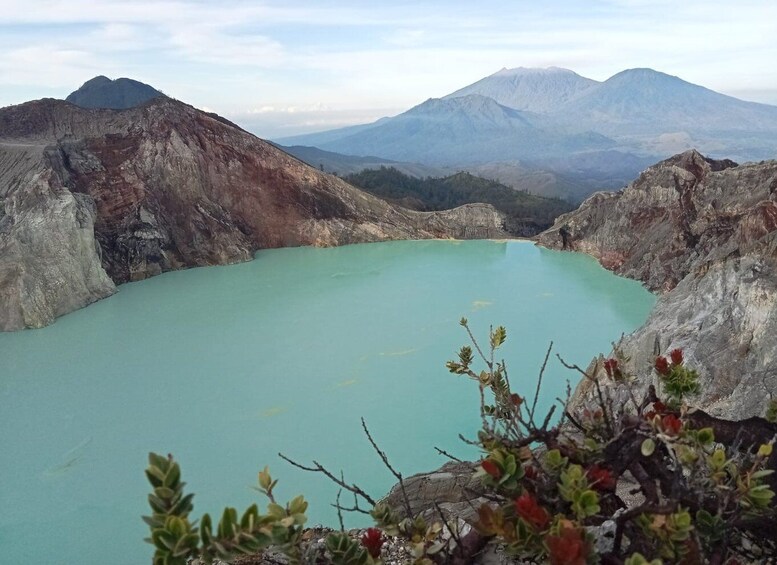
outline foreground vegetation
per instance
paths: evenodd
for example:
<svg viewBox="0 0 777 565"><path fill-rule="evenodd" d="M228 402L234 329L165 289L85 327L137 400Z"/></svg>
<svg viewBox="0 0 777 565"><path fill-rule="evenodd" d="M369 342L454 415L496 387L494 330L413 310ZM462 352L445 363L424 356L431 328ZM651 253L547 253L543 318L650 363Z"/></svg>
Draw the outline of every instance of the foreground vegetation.
<svg viewBox="0 0 777 565"><path fill-rule="evenodd" d="M418 178L407 175L392 167L381 167L377 169L368 169L343 177L347 182L375 195L414 210L427 211L450 209L464 204L480 202L491 204L507 215L506 230L514 234L523 236L532 235L552 225L556 217L574 207L562 199L542 197L519 191L493 180L489 180L464 172L441 178Z"/></svg>
<svg viewBox="0 0 777 565"><path fill-rule="evenodd" d="M398 482L405 499L401 509L377 502L356 485L316 464L306 470L323 473L355 498L350 509L337 504L339 511L359 510L359 502L369 505L376 525L357 540L340 531L327 536L323 561L345 565L375 565L381 563L381 549L388 535L410 540L416 564L469 563L486 542L496 540L515 556L555 565L696 563L735 564L777 556L774 465L777 461L777 402L771 401L766 417L737 422L717 419L688 405L700 387L697 373L685 364L682 351L674 350L655 359L656 385L638 399L634 379L622 370L624 361L617 352L594 373L567 364L591 383L594 401L573 411L570 401L560 402L561 418L554 421L555 407L542 416L535 411L544 371L551 351L549 347L533 399L512 392L505 363L494 358L507 337L503 327L490 331L488 348L479 346L465 320L461 321L471 340L447 366L452 373L473 379L480 390L482 426L473 442L482 450L482 459L472 465L487 502L479 506L477 530L465 535L458 523L439 512L439 522L412 515L402 479L364 426L369 441ZM146 475L154 490L148 497L153 514L144 518L151 531L155 565L182 565L194 556L206 563L275 546L293 563L321 563L321 552L302 542L307 502L300 496L282 506L274 498L275 482L266 468L259 473L257 490L270 501L264 514L254 504L241 514L226 507L216 527L206 513L198 525L190 519L193 495L185 493L179 466L171 456L150 455Z"/></svg>

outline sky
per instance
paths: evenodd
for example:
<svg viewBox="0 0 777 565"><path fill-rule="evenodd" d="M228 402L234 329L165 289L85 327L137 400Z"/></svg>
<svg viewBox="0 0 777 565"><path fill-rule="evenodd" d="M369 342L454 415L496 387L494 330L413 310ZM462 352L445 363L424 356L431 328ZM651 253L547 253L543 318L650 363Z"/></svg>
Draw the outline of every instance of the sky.
<svg viewBox="0 0 777 565"><path fill-rule="evenodd" d="M93 76L131 77L149 84L178 99L225 116L262 137L275 138L366 122L401 112L432 97L440 97L506 67L563 67L599 81L627 68L649 67L739 98L777 105L777 0L542 0L393 1L131 0L0 0L0 107L43 97L63 98Z"/></svg>

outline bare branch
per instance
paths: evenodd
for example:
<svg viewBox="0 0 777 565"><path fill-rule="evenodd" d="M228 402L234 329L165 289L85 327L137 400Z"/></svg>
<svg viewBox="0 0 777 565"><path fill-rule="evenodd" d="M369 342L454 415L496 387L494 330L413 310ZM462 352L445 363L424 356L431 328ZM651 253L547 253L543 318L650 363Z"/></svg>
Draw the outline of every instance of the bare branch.
<svg viewBox="0 0 777 565"><path fill-rule="evenodd" d="M343 489L339 489L337 493L335 505L334 505L337 509L337 514L341 533L345 531L343 517L342 512L342 508L340 505L340 497ZM343 475L341 470L341 480L345 480L344 479Z"/></svg>
<svg viewBox="0 0 777 565"><path fill-rule="evenodd" d="M393 475L398 480L402 494L407 517L412 519L412 510L406 490L402 474L395 470L389 461L386 454L378 446L374 440L367 427L364 418L361 418L362 427L370 443L384 464Z"/></svg>
<svg viewBox="0 0 777 565"><path fill-rule="evenodd" d="M435 446L434 449L440 454L456 462L463 463L463 461L462 460L439 448Z"/></svg>
<svg viewBox="0 0 777 565"><path fill-rule="evenodd" d="M289 458L281 453L277 453L281 458L293 466L305 471L322 473L337 485L350 492L361 497L365 501L372 506L376 506L376 501L363 490L355 484L348 484L344 481L339 479L328 470L317 462L313 461L314 467L307 467Z"/></svg>
<svg viewBox="0 0 777 565"><path fill-rule="evenodd" d="M487 365L490 365L488 360L481 349L471 330L468 325L469 324L464 324L463 326L467 332L473 345L474 345L480 356Z"/></svg>
<svg viewBox="0 0 777 565"><path fill-rule="evenodd" d="M535 425L534 418L535 411L539 396L543 379L544 374L551 352L553 346L553 342L551 341L548 348L542 365L538 376L536 389L531 409L529 412L529 419L530 423L534 426Z"/></svg>

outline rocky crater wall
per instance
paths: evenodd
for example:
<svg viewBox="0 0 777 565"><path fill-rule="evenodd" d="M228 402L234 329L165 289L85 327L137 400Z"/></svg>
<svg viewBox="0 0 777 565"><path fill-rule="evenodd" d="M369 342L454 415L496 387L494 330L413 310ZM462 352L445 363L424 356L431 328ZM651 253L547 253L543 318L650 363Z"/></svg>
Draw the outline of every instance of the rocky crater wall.
<svg viewBox="0 0 777 565"><path fill-rule="evenodd" d="M642 281L648 287L661 295L646 324L620 343L632 371L644 386L654 381L652 366L655 356L677 347L684 349L689 363L700 371L704 387L697 404L714 414L734 420L762 414L769 399L777 390L777 278L777 161L744 164L706 159L696 151L689 151L652 166L621 192L594 194L575 211L560 217L552 228L536 237L540 245L590 254L615 273ZM576 400L583 402L589 392L585 382L578 389Z"/></svg>
<svg viewBox="0 0 777 565"><path fill-rule="evenodd" d="M40 100L0 110L0 331L37 327L51 323L56 317L112 294L120 283L142 279L173 269L247 261L258 249L303 245L335 245L396 239L505 237L503 216L490 206L475 204L444 212L419 213L392 206L304 163L226 121L169 98L159 98L140 107L124 110L88 110L57 100Z"/></svg>

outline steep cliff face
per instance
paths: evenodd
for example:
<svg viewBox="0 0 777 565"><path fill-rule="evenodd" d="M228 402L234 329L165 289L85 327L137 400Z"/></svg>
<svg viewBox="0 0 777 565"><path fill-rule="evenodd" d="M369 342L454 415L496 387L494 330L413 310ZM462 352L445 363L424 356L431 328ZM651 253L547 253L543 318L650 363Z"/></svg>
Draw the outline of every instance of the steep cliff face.
<svg viewBox="0 0 777 565"><path fill-rule="evenodd" d="M649 288L662 294L645 325L621 343L633 371L645 386L652 381L652 363L656 355L677 347L683 348L691 365L699 369L704 382L700 406L721 416L737 419L762 413L772 391L777 391L777 306L777 160L738 166L734 162L709 160L692 150L652 166L627 188L617 193L596 193L576 211L560 217L552 228L537 237L540 244L550 247L585 252L597 258L603 266L625 276L643 281ZM581 387L577 397L585 397L585 385Z"/></svg>
<svg viewBox="0 0 777 565"><path fill-rule="evenodd" d="M301 245L331 245L392 239L443 237L503 237L503 217L489 206L473 205L445 213L417 213L398 208L358 190L335 177L320 172L220 118L164 97L140 107L122 111L81 109L63 101L42 100L0 110L0 330L45 326L55 317L111 294L118 283L145 278L171 269L247 261L257 249Z"/></svg>

